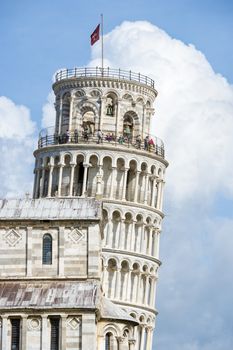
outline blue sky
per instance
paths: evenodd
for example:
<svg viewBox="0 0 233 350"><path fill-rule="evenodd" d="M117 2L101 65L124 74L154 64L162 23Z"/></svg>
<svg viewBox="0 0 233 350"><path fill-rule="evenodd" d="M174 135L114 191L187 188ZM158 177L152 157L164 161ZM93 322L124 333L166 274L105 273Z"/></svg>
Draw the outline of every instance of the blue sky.
<svg viewBox="0 0 233 350"><path fill-rule="evenodd" d="M32 112L32 118L36 120L40 119L41 108L51 84L51 75L60 67L72 67L86 64L90 58L89 36L95 26L98 22L100 13L104 12L104 22L105 32L108 32L125 20L147 20L168 32L171 36L181 40L186 43L191 43L204 53L216 71L227 77L229 81L233 81L232 63L233 59L233 48L231 44L233 23L232 21L233 5L232 1L213 1L209 0L201 1L182 0L166 1L162 0L96 1L41 1L10 1L2 0L0 6L0 41L1 53L0 58L1 94L12 98L17 103L22 103L28 105Z"/></svg>
<svg viewBox="0 0 233 350"><path fill-rule="evenodd" d="M32 151L36 143L36 134L41 127L42 109L51 90L52 75L58 68L80 66L98 62L98 43L91 52L89 36L99 21L100 13L104 13L105 34L111 32L106 39L105 48L106 56L111 65L134 70L154 77L159 93L156 106L156 117L153 126L157 135L164 140L168 159L170 163L167 173L165 199L165 217L161 242L161 258L163 262L158 286L157 303L159 313L153 350L231 350L233 346L232 321L233 309L232 305L233 285L231 267L233 263L232 245L233 207L233 170L231 166L233 157L233 72L232 68L233 56L232 36L233 32L233 1L190 0L98 1L11 1L2 0L0 4L0 80L0 162L6 166L0 168L0 196L22 195L26 190L31 190L33 162ZM131 32L137 33L138 41L134 42Z"/></svg>

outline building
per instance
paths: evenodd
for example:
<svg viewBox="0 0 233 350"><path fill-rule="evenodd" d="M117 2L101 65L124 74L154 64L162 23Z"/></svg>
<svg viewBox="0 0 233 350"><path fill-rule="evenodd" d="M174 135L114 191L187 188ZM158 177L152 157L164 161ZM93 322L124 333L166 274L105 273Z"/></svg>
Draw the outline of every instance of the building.
<svg viewBox="0 0 233 350"><path fill-rule="evenodd" d="M164 147L162 141L150 135L154 101L157 95L153 80L143 75L121 70L92 68L74 69L57 72L54 84L56 119L55 126L42 131L39 137L38 148L35 152L35 176L33 198L0 201L0 233L1 237L0 260L0 350L151 350L156 317L155 296L158 269L161 263L159 259L159 239L161 230L164 175L168 164L164 157Z"/></svg>

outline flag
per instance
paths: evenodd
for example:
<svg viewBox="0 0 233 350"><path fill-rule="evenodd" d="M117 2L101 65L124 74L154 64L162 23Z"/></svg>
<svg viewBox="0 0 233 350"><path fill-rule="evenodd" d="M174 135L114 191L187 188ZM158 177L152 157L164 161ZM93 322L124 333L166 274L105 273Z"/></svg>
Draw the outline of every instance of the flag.
<svg viewBox="0 0 233 350"><path fill-rule="evenodd" d="M91 39L91 45L94 45L96 41L98 41L100 38L100 24L98 24L96 28L93 32L90 37Z"/></svg>

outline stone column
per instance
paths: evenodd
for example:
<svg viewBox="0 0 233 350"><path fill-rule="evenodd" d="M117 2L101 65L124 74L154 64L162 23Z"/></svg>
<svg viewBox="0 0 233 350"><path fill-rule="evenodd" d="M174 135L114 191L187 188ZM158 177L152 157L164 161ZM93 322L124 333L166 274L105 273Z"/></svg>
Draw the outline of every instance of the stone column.
<svg viewBox="0 0 233 350"><path fill-rule="evenodd" d="M72 163L70 164L71 168L71 172L70 181L69 196L71 197L73 196L73 192L74 178L74 173L76 164L74 163Z"/></svg>
<svg viewBox="0 0 233 350"><path fill-rule="evenodd" d="M148 190L148 187L149 175L150 174L146 173L145 178L145 185L144 200L144 205L147 205L147 198L148 192L147 194Z"/></svg>
<svg viewBox="0 0 233 350"><path fill-rule="evenodd" d="M157 177L153 176L152 189L152 199L151 206L154 207L155 207L156 190L156 178Z"/></svg>
<svg viewBox="0 0 233 350"><path fill-rule="evenodd" d="M148 300L149 286L149 277L150 276L146 275L146 279L145 292L143 300L143 304L148 305Z"/></svg>
<svg viewBox="0 0 233 350"><path fill-rule="evenodd" d="M132 284L131 286L131 281L132 269L129 269L127 281L126 297L127 298L125 299L130 301L131 292Z"/></svg>
<svg viewBox="0 0 233 350"><path fill-rule="evenodd" d="M152 327L148 327L147 330L147 339L146 350L151 350L152 346L152 339L153 329Z"/></svg>
<svg viewBox="0 0 233 350"><path fill-rule="evenodd" d="M146 250L146 239L144 239L146 232L145 228L146 224L144 223L143 222L141 233L141 243L140 252L143 254L145 254Z"/></svg>
<svg viewBox="0 0 233 350"><path fill-rule="evenodd" d="M23 315L21 319L21 345L22 349L27 349L27 330L28 332L27 327L27 316L25 315Z"/></svg>
<svg viewBox="0 0 233 350"><path fill-rule="evenodd" d="M44 196L43 195L44 182L45 176L45 168L43 168L42 171L42 177L40 187L40 197Z"/></svg>
<svg viewBox="0 0 233 350"><path fill-rule="evenodd" d="M161 185L162 187L161 182L161 181L159 178L157 181L157 198L156 205L156 209L160 210L160 206L161 192Z"/></svg>
<svg viewBox="0 0 233 350"><path fill-rule="evenodd" d="M131 228L129 240L129 250L133 251L134 250L135 238L135 227L136 221L134 220L132 220L131 224ZM128 247L127 248L128 250Z"/></svg>
<svg viewBox="0 0 233 350"><path fill-rule="evenodd" d="M108 277L108 270L107 272L108 265L104 264L106 265L103 265L102 280L103 291L106 296L107 296L108 284L107 275Z"/></svg>
<svg viewBox="0 0 233 350"><path fill-rule="evenodd" d="M157 231L156 242L156 247L155 256L158 260L159 258L159 250L160 236L160 230Z"/></svg>
<svg viewBox="0 0 233 350"><path fill-rule="evenodd" d="M60 162L59 167L59 171L58 186L58 197L62 196L61 195L61 192L62 178L64 164L61 164Z"/></svg>
<svg viewBox="0 0 233 350"><path fill-rule="evenodd" d="M124 175L123 187L122 194L123 192L122 196L122 200L126 200L126 192L127 178L127 173L129 169L130 168L125 168Z"/></svg>
<svg viewBox="0 0 233 350"><path fill-rule="evenodd" d="M61 334L60 338L61 350L65 350L67 349L66 340L66 322L67 316L65 315L61 315L61 321L60 319L61 325Z"/></svg>
<svg viewBox="0 0 233 350"><path fill-rule="evenodd" d="M50 165L49 177L48 184L48 192L47 196L50 197L51 197L52 183L52 179L54 166L52 165Z"/></svg>
<svg viewBox="0 0 233 350"><path fill-rule="evenodd" d="M9 327L9 320L7 315L2 315L2 321L1 319L2 328L1 326L2 332L2 334L1 350L10 350Z"/></svg>
<svg viewBox="0 0 233 350"><path fill-rule="evenodd" d="M115 181L114 181L116 178L116 167L112 167L111 182L110 197L111 200L113 197L115 185Z"/></svg>
<svg viewBox="0 0 233 350"><path fill-rule="evenodd" d="M153 227L151 225L149 228L149 235L148 240L149 238L148 246L148 250L147 254L150 255L152 255L152 231Z"/></svg>
<svg viewBox="0 0 233 350"><path fill-rule="evenodd" d="M135 339L129 339L128 344L129 342L129 350L134 350L135 349L136 341Z"/></svg>
<svg viewBox="0 0 233 350"><path fill-rule="evenodd" d="M119 267L117 267L116 273L117 277L116 288L116 299L119 300L120 300L121 283L121 268Z"/></svg>
<svg viewBox="0 0 233 350"><path fill-rule="evenodd" d="M118 288L117 285L117 279L116 270L114 270L112 284L112 288L110 292L110 299L114 299L116 294L117 288Z"/></svg>
<svg viewBox="0 0 233 350"><path fill-rule="evenodd" d="M137 202L138 194L139 177L140 171L138 171L136 172L135 185L135 189L134 198L134 202Z"/></svg>
<svg viewBox="0 0 233 350"><path fill-rule="evenodd" d="M86 192L87 182L87 173L89 165L90 164L85 163L83 164L84 170L83 182L82 195L80 196L84 197Z"/></svg>
<svg viewBox="0 0 233 350"><path fill-rule="evenodd" d="M141 334L140 349L138 350L146 350L144 348L145 334L145 326L144 325L140 325L141 329Z"/></svg>
<svg viewBox="0 0 233 350"><path fill-rule="evenodd" d="M41 350L49 350L50 346L50 335L49 331L50 327L48 327L49 322L48 317L48 315L42 315L41 323L42 321L41 332Z"/></svg>

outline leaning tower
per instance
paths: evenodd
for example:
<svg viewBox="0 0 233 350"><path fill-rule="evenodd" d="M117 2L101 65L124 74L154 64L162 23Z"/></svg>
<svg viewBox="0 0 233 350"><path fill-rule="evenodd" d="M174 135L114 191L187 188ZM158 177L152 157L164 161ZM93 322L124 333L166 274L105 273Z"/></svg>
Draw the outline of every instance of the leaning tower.
<svg viewBox="0 0 233 350"><path fill-rule="evenodd" d="M61 70L56 75L53 87L55 98L56 120L54 126L41 131L39 139L38 148L34 153L36 160L34 190L33 195L34 199L47 198L67 199L80 198L91 198L101 203L102 210L99 227L101 269L100 278L101 290L104 297L129 315L135 322L132 334L126 327L121 335L118 331L118 314L112 315L108 331L99 329L98 334L103 333L103 339L98 342L100 350L121 349L151 350L153 333L157 312L155 305L156 287L160 263L159 256L159 243L163 214L162 210L165 170L168 164L165 158L163 142L153 134L151 123L154 112L153 104L157 95L153 80L146 76L127 71L105 68L76 68L69 70ZM74 263L74 269L79 267Z"/></svg>

